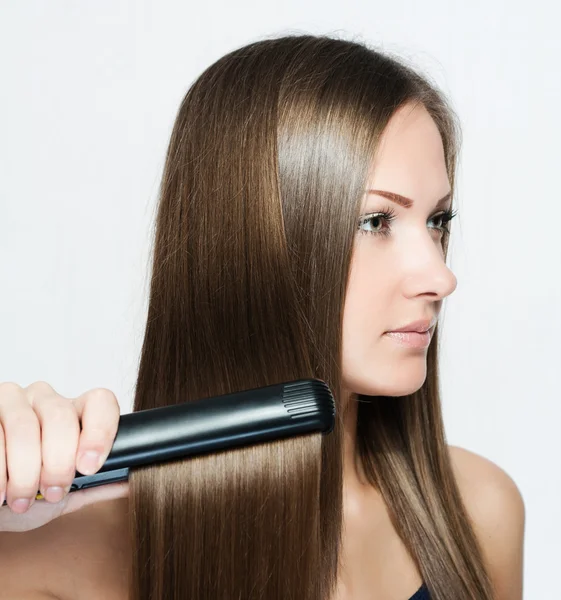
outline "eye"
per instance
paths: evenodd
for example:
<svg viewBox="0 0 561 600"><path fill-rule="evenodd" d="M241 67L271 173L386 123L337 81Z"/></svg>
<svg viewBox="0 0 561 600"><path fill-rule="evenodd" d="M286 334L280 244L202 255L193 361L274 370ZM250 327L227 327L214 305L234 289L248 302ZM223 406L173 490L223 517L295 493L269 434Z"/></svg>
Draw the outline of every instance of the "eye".
<svg viewBox="0 0 561 600"><path fill-rule="evenodd" d="M391 229L390 224L396 217L395 211L391 208L387 208L381 211L361 216L357 228L359 233L387 237L391 236ZM457 211L451 211L450 209L433 216L430 220L438 222L440 219L440 224L430 228L441 232L443 238L451 233L448 224L457 214ZM371 230L363 229L364 225L373 227ZM381 228L381 226L385 221L387 228Z"/></svg>
<svg viewBox="0 0 561 600"><path fill-rule="evenodd" d="M383 211L362 216L359 220L359 223L357 229L362 233L376 235L380 235L385 237L389 237L392 228L380 229L379 225L381 222L385 222L389 225L396 217L395 212L391 209L387 209ZM369 224L373 223L374 230L369 231L361 228L365 224Z"/></svg>
<svg viewBox="0 0 561 600"><path fill-rule="evenodd" d="M434 228L443 232L443 235L450 235L450 230L447 224L457 215L457 211L453 211L449 209L431 218L435 220L441 219L441 225Z"/></svg>

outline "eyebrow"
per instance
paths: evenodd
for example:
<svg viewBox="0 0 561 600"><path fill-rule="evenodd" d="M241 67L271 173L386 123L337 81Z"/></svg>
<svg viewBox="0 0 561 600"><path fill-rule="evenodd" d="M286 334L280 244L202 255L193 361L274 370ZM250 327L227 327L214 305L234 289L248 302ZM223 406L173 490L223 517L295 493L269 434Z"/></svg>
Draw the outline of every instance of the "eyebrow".
<svg viewBox="0 0 561 600"><path fill-rule="evenodd" d="M379 195L388 199L406 208L411 208L415 202L413 200L402 195L396 193L380 190L367 189L367 194L372 194ZM449 192L437 202L436 207L437 209L445 206L448 201L451 197L451 192Z"/></svg>

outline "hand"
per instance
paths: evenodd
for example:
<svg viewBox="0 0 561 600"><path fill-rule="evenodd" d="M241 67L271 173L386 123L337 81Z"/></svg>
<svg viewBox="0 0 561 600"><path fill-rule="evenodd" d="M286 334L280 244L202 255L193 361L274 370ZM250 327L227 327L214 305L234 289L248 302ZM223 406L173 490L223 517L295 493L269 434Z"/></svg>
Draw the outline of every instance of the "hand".
<svg viewBox="0 0 561 600"><path fill-rule="evenodd" d="M48 384L40 381L23 388L14 383L0 383L0 531L29 531L92 503L128 496L128 482L108 484L68 493L76 471L85 475L95 474L106 460L115 439L120 415L119 403L112 391L102 388L95 388L74 399L63 398ZM45 499L35 500L38 489ZM1 506L6 497L8 506Z"/></svg>

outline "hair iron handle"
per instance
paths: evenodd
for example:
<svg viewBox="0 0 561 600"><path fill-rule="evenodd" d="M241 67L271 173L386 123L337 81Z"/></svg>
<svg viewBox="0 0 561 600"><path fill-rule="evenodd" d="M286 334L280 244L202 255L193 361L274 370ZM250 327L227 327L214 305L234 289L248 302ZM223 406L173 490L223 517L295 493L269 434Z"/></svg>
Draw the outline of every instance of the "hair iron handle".
<svg viewBox="0 0 561 600"><path fill-rule="evenodd" d="M121 415L116 436L111 451L101 468L94 475L83 475L77 471L71 487L70 492L106 484L129 480L129 468L162 463L172 460L246 446L314 432L326 434L333 430L335 422L335 404L333 396L326 383L318 379L301 379L293 381L151 409ZM39 491L35 499L44 499Z"/></svg>

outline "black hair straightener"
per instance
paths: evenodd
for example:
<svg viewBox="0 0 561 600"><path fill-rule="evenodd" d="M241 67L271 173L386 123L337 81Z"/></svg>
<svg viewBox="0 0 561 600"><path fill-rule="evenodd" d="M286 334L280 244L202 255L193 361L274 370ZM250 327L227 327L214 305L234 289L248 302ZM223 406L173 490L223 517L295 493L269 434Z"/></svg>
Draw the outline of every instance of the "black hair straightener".
<svg viewBox="0 0 561 600"><path fill-rule="evenodd" d="M160 463L171 460L316 432L327 434L333 430L335 422L335 403L330 389L323 381L316 379L302 379L259 388L121 415L116 436L111 451L101 468L94 475L82 475L77 470L70 492L105 484L128 480L129 468ZM44 499L39 492L35 498Z"/></svg>

